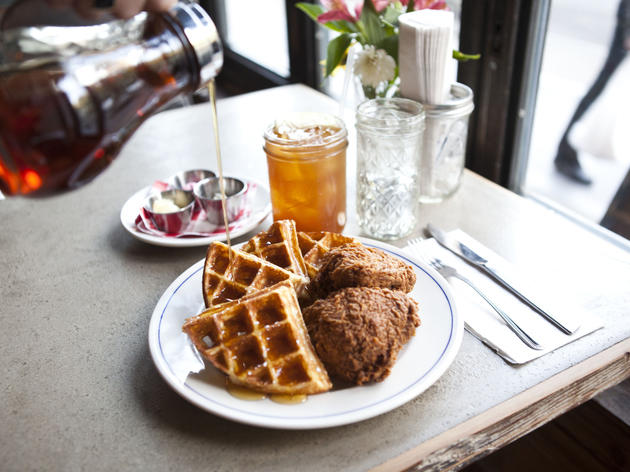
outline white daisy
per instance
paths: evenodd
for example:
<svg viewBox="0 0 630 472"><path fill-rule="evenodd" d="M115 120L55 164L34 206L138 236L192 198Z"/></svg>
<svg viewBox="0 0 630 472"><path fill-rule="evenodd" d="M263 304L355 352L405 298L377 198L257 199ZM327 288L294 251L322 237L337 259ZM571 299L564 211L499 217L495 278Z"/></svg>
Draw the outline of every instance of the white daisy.
<svg viewBox="0 0 630 472"><path fill-rule="evenodd" d="M382 49L376 49L371 45L367 45L363 50L358 53L354 66L354 73L359 76L363 85L371 86L375 88L382 82L394 79L395 75L395 69L396 65L395 60Z"/></svg>

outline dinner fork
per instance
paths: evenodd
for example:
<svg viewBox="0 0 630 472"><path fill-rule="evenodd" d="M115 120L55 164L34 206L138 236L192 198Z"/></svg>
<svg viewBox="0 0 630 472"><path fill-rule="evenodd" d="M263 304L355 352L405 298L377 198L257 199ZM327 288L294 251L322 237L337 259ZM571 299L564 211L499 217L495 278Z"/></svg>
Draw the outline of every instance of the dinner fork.
<svg viewBox="0 0 630 472"><path fill-rule="evenodd" d="M540 350L544 348L539 344L530 336L506 313L501 309L467 278L459 273L455 268L444 264L440 259L435 258L428 261L430 265L438 271L444 278L455 277L467 284L481 296L505 322L512 331L528 346L533 349Z"/></svg>

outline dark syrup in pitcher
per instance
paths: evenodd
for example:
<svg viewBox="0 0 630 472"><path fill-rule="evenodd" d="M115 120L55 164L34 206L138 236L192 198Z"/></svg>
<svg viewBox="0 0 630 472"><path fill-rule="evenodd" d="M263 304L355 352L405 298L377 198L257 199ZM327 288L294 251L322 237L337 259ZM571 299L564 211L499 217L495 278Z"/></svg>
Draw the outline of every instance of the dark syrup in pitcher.
<svg viewBox="0 0 630 472"><path fill-rule="evenodd" d="M0 190L7 195L44 195L78 187L92 179L110 164L128 138L147 117L181 92L191 92L208 80L208 75L216 74L222 62L222 52L216 31L209 17L195 6L180 3L170 13L147 15L141 39L106 50L87 50L83 53L69 56L51 54L26 61L0 65ZM179 21L198 21L191 27L183 28ZM208 40L195 46L191 41L207 36ZM190 31L201 34L189 38Z"/></svg>

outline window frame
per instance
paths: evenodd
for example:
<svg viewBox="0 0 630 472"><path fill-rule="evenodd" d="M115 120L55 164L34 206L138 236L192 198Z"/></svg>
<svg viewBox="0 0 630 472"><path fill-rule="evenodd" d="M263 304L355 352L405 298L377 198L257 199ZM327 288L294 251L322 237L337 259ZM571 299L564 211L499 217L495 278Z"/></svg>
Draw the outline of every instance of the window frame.
<svg viewBox="0 0 630 472"><path fill-rule="evenodd" d="M482 54L480 59L459 64L457 80L472 88L476 108L470 118L466 167L498 184L518 192L524 177L539 76L550 2L546 0L533 1L521 0L462 0L460 43L463 50Z"/></svg>
<svg viewBox="0 0 630 472"><path fill-rule="evenodd" d="M475 109L470 117L466 167L494 182L519 192L526 164L543 44L545 35L539 31L546 28L550 0L462 0L460 36L460 48L465 52L481 53L481 59L458 64L458 81L467 85L473 90ZM224 44L225 57L223 70L216 80L229 93L242 93L292 83L302 83L321 91L320 53L316 35L318 26L295 6L298 0L285 0L289 46L290 76L284 77L237 53ZM226 25L223 5L226 0L200 0L200 4L208 11L215 22L220 35L226 37ZM533 35L540 39L532 42Z"/></svg>
<svg viewBox="0 0 630 472"><path fill-rule="evenodd" d="M224 43L224 64L222 70L217 79L220 85L230 94L243 93L293 83L302 83L318 89L320 84L319 73L319 56L316 39L316 26L305 14L294 6L300 0L285 0L290 72L289 77L285 77L230 49L228 45ZM200 0L200 4L210 15L215 23L220 36L227 37L227 26L224 5L227 0Z"/></svg>

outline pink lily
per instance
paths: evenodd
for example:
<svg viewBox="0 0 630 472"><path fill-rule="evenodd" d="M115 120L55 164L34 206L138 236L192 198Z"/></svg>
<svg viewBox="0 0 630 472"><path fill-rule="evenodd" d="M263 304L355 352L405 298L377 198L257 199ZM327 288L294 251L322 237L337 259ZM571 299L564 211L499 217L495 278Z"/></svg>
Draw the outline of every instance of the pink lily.
<svg viewBox="0 0 630 472"><path fill-rule="evenodd" d="M375 8L377 12L381 12L383 10L391 3L390 0L373 0L373 3Z"/></svg>
<svg viewBox="0 0 630 472"><path fill-rule="evenodd" d="M340 20L344 20L352 22L356 22L360 18L363 7L363 1L359 1L355 3L354 15L350 10L348 6L344 0L322 0L322 5L329 10L317 17L318 23L325 23L329 21ZM383 11L391 2L391 0L372 0L377 13Z"/></svg>
<svg viewBox="0 0 630 472"><path fill-rule="evenodd" d="M442 0L414 0L414 10L429 9L434 9L439 10L444 9L448 9L446 2ZM410 0L401 0L402 5L407 6Z"/></svg>
<svg viewBox="0 0 630 472"><path fill-rule="evenodd" d="M372 0L374 6L376 11L380 13L383 10L391 3L391 0ZM359 1L357 4L356 8L357 12L357 17L359 18L361 14L363 6L364 1Z"/></svg>
<svg viewBox="0 0 630 472"><path fill-rule="evenodd" d="M348 6L344 0L322 0L322 4L328 10L317 17L317 21L323 24L330 21L341 20L356 22L360 16L362 7L362 3L355 8L354 16L350 11Z"/></svg>

